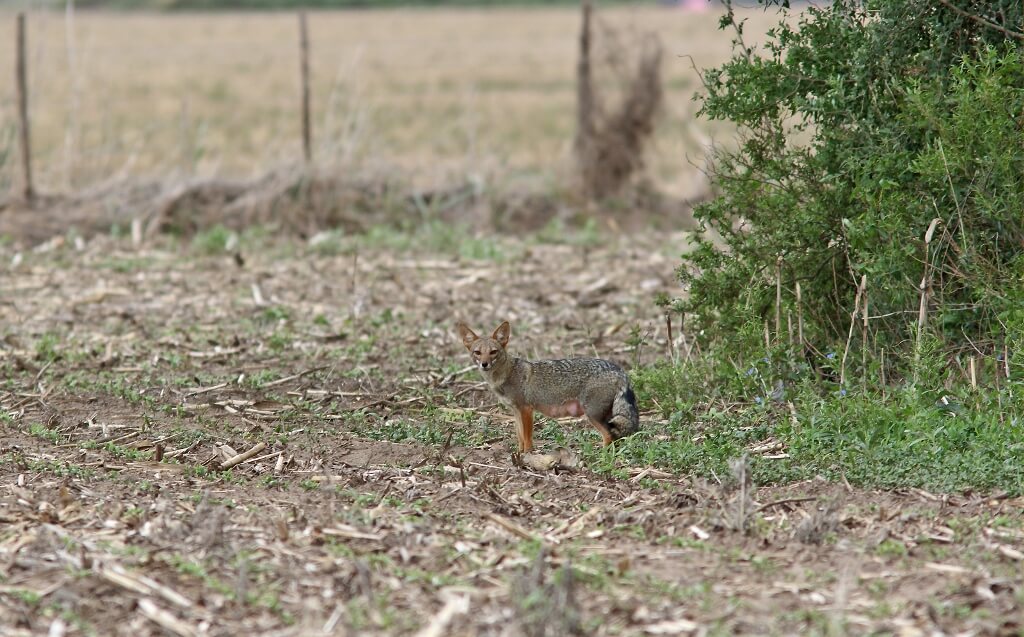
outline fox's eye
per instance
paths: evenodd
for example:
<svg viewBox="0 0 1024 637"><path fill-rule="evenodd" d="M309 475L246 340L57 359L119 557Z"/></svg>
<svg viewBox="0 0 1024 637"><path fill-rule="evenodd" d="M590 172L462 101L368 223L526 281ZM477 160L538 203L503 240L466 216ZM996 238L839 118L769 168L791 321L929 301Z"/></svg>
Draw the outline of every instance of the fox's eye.
<svg viewBox="0 0 1024 637"><path fill-rule="evenodd" d="M494 349L493 348L490 352L491 357L492 356L496 356L498 354L498 350Z"/></svg>
<svg viewBox="0 0 1024 637"><path fill-rule="evenodd" d="M474 350L473 353L473 355L477 356L481 355L481 351L479 350Z"/></svg>

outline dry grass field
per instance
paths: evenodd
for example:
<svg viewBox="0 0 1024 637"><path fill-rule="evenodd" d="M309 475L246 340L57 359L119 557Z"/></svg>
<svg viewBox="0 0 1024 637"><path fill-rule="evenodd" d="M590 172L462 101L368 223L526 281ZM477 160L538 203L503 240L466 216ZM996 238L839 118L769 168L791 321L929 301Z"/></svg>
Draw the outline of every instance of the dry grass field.
<svg viewBox="0 0 1024 637"><path fill-rule="evenodd" d="M64 13L36 12L29 15L30 94L38 179L44 190L64 190L119 177L248 176L300 157L297 18L293 13L211 14L125 14L78 12L70 34ZM579 15L573 8L471 10L402 10L379 12L318 12L310 15L315 151L319 161L350 168L353 164L405 171L428 183L477 174L549 174L567 159L573 134L575 64ZM695 174L688 160L700 161L706 136L725 129L694 123L692 95L700 83L687 55L700 67L718 63L729 53L729 36L717 30L717 12L691 13L669 8L612 8L599 12L598 42L606 24L628 33L656 32L665 45L666 105L650 155L650 171L665 188L690 188ZM0 153L13 143L13 83L3 82L0 87ZM775 18L753 9L747 33L760 34ZM14 15L0 13L0 42L13 42ZM1 46L0 69L13 69L13 46ZM0 184L10 183L13 157L0 166Z"/></svg>

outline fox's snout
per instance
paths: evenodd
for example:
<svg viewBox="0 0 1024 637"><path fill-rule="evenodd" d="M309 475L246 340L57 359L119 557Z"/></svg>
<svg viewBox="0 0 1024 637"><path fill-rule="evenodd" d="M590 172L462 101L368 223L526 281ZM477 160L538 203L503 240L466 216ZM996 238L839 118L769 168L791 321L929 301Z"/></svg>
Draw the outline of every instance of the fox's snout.
<svg viewBox="0 0 1024 637"><path fill-rule="evenodd" d="M478 347L471 350L471 358L482 370L486 371L493 367L500 355L501 349L494 347L488 347Z"/></svg>

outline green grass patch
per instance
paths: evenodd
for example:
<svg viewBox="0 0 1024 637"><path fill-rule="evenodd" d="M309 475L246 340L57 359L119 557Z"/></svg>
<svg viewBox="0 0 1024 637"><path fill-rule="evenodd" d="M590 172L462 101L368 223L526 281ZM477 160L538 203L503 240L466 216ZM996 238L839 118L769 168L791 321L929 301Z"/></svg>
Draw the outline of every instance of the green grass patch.
<svg viewBox="0 0 1024 637"><path fill-rule="evenodd" d="M29 434L37 438L43 439L55 444L60 440L60 434L58 431L47 428L46 426L40 423L32 423L29 428Z"/></svg>
<svg viewBox="0 0 1024 637"><path fill-rule="evenodd" d="M727 474L727 462L770 439L776 442L778 452L750 454L755 480L761 484L777 484L819 476L872 488L916 487L939 492L953 492L967 489L1004 490L1012 494L1024 493L1024 399L1020 382L956 398L952 408L936 403L935 392L920 391L911 386L891 388L885 392L849 393L809 381L788 390L781 400L761 391L774 383L759 383L758 377L771 378L770 364L761 363L764 368L739 366L739 375L746 379L732 390L733 402L704 403L700 399L715 382L706 368L681 368L665 365L634 370L634 383L642 407L659 409L664 421L644 424L639 434L619 444L612 453L584 446L584 457L612 472L623 464L658 467L713 478ZM766 457L785 451L786 457Z"/></svg>
<svg viewBox="0 0 1024 637"><path fill-rule="evenodd" d="M94 477L98 475L96 471L92 469L76 465L55 460L39 460L31 459L24 462L25 468L34 472L51 474L57 477L67 477L81 479L85 479Z"/></svg>
<svg viewBox="0 0 1024 637"><path fill-rule="evenodd" d="M232 242L237 242L237 235L232 231L222 226L218 225L197 234L192 241L192 248L201 254L212 255L223 253Z"/></svg>
<svg viewBox="0 0 1024 637"><path fill-rule="evenodd" d="M374 226L364 234L353 238L355 247L386 248L401 252L412 250L455 255L466 259L503 262L517 257L519 252L491 236L479 235L472 232L464 224L452 224L436 219L430 219L405 229L397 229L387 226Z"/></svg>
<svg viewBox="0 0 1024 637"><path fill-rule="evenodd" d="M148 270L156 265L156 261L154 258L145 256L119 257L109 257L99 262L96 266L101 269L106 269L120 273L130 273Z"/></svg>

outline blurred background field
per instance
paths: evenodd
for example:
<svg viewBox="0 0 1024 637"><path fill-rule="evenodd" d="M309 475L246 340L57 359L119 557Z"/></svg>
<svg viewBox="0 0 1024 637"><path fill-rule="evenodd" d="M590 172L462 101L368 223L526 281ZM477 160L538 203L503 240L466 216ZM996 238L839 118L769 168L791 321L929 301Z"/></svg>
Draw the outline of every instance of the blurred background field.
<svg viewBox="0 0 1024 637"><path fill-rule="evenodd" d="M71 18L63 11L29 11L28 46L30 107L37 182L43 191L68 191L107 181L143 177L170 181L195 177L250 177L301 158L298 24L295 12L127 13L79 10ZM570 159L575 117L575 69L580 18L577 6L501 8L411 8L370 11L315 11L310 14L314 158L341 171L358 167L400 172L424 186L482 175L549 175ZM612 27L622 35L655 34L663 40L665 101L647 158L648 173L663 191L687 198L702 183L699 169L708 143L728 138L729 128L695 120L698 68L722 63L728 57L731 33L717 30L720 8L692 12L677 7L628 5L598 9L595 35L599 45ZM17 179L13 82L3 82L0 103L0 186L7 190ZM747 39L755 42L778 16L748 8ZM0 11L0 42L14 42L14 13ZM1 46L0 69L13 69L14 46Z"/></svg>

